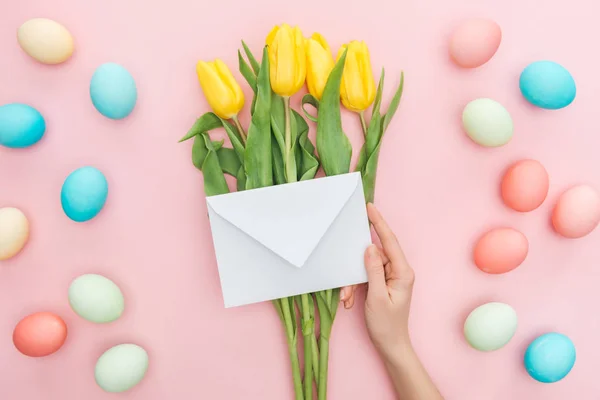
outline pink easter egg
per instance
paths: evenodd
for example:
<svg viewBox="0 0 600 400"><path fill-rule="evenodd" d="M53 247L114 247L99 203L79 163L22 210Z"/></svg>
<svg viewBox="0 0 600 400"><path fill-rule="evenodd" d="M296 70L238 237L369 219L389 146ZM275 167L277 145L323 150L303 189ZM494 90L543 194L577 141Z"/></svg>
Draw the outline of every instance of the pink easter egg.
<svg viewBox="0 0 600 400"><path fill-rule="evenodd" d="M67 327L63 319L55 314L48 312L38 312L25 317L16 326L13 332L13 342L16 348L23 354L32 357L41 357L49 355L59 350L64 343L67 337Z"/></svg>
<svg viewBox="0 0 600 400"><path fill-rule="evenodd" d="M502 34L500 26L495 22L489 19L478 18L465 21L453 32L450 42L449 51L451 57L457 65L466 68L476 68L486 63L491 59L498 49L502 38Z"/></svg>
<svg viewBox="0 0 600 400"><path fill-rule="evenodd" d="M569 238L580 238L592 232L600 222L600 197L594 189L586 185L580 185L571 188L564 192L559 198L552 214L552 222L556 231L563 236Z"/></svg>
<svg viewBox="0 0 600 400"><path fill-rule="evenodd" d="M484 272L492 274L500 274L508 272L518 267L525 259L528 253L528 241L524 234L512 228L496 228L484 234L478 241L475 246L473 255L476 266Z"/></svg>
<svg viewBox="0 0 600 400"><path fill-rule="evenodd" d="M517 211L524 212L532 211L540 206L547 196L549 187L549 179L548 174L542 164L534 160L521 160L510 167L505 174L502 180L501 187L501 192L504 203L509 207Z"/></svg>

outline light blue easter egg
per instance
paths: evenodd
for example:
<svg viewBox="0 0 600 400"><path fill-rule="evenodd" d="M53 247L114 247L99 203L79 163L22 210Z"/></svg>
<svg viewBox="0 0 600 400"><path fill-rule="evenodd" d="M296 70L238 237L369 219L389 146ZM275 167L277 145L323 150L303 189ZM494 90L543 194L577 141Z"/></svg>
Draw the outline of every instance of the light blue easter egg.
<svg viewBox="0 0 600 400"><path fill-rule="evenodd" d="M0 145L12 148L21 148L28 147L36 143L43 137L46 127L45 121L42 115L34 108L26 104L14 103L4 105L0 106Z"/></svg>
<svg viewBox="0 0 600 400"><path fill-rule="evenodd" d="M121 65L114 63L106 63L99 66L93 74L90 85L90 94L93 105L102 115L112 119L121 119L127 117L135 107L137 99L137 91L135 82L131 74Z"/></svg>
<svg viewBox="0 0 600 400"><path fill-rule="evenodd" d="M61 191L61 199L62 207L66 215L74 221L79 222L87 221L95 217L102 209L106 201L108 193L108 184L104 174L94 167L86 166L73 171L65 180Z"/></svg>
<svg viewBox="0 0 600 400"><path fill-rule="evenodd" d="M568 106L576 98L576 85L572 76L566 68L552 61L538 61L530 64L525 68L521 74L519 83L521 92L528 102L538 107L546 109L559 109Z"/></svg>
<svg viewBox="0 0 600 400"><path fill-rule="evenodd" d="M576 359L576 352L574 344L567 336L557 333L547 333L536 338L529 346L526 351L524 359L525 368L531 377L536 380L543 383L553 383L559 381L569 374L575 363Z"/></svg>

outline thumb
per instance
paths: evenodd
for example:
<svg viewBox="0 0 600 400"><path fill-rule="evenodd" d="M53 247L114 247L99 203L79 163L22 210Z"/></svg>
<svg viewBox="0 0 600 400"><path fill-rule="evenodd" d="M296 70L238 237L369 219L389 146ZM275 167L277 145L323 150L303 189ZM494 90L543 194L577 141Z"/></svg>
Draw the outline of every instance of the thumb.
<svg viewBox="0 0 600 400"><path fill-rule="evenodd" d="M379 296L382 294L387 294L387 289L383 259L379 250L375 245L370 245L365 252L365 264L368 280L368 296L374 295Z"/></svg>

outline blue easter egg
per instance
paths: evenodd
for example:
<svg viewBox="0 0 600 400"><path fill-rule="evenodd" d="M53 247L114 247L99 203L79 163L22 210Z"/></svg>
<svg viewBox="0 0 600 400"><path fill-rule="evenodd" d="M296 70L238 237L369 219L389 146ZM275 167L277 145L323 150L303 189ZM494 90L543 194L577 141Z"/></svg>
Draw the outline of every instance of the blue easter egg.
<svg viewBox="0 0 600 400"><path fill-rule="evenodd" d="M66 179L63 184L61 192L61 199L62 207L66 215L74 221L79 222L87 221L95 217L102 209L106 201L108 193L108 184L106 178L99 170L93 167L86 166L73 171Z"/></svg>
<svg viewBox="0 0 600 400"><path fill-rule="evenodd" d="M93 74L90 85L90 94L93 105L102 115L112 119L121 119L127 117L135 107L137 99L137 91L135 82L131 74L121 65L114 63L106 63L99 66Z"/></svg>
<svg viewBox="0 0 600 400"><path fill-rule="evenodd" d="M576 360L576 352L574 344L567 336L557 333L549 333L540 336L533 341L526 350L524 361L526 370L533 379L543 383L553 383L561 380L570 372L573 367Z"/></svg>
<svg viewBox="0 0 600 400"><path fill-rule="evenodd" d="M572 76L569 71L559 64L549 61L538 61L530 64L522 71L520 78L520 89L523 96L532 104L538 107L546 109L559 109L568 106L576 98L576 85Z"/></svg>
<svg viewBox="0 0 600 400"><path fill-rule="evenodd" d="M46 127L45 121L42 115L34 108L26 104L14 103L0 106L0 145L12 148L21 148L28 147L36 143L43 137Z"/></svg>

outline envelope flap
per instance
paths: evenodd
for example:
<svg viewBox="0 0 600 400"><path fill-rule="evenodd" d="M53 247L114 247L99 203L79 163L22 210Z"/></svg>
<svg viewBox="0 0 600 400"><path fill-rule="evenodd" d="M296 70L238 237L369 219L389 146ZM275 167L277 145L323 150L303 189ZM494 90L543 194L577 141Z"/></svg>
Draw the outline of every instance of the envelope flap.
<svg viewBox="0 0 600 400"><path fill-rule="evenodd" d="M207 202L214 212L296 267L302 267L326 232L357 188L361 178L360 172L258 189L208 197Z"/></svg>

